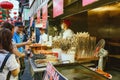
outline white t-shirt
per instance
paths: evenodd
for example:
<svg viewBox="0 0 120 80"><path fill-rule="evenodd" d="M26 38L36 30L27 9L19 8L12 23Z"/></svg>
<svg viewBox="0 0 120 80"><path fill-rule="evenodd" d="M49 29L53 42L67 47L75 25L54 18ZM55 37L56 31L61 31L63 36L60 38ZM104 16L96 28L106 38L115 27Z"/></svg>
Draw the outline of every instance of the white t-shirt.
<svg viewBox="0 0 120 80"><path fill-rule="evenodd" d="M12 54L11 55L8 59L4 67L3 72L0 72L0 80L6 80L6 79L8 72L16 69L19 67L20 67L15 58L15 56L16 55ZM5 58L7 54L0 53L0 68L2 64L4 60L4 58ZM11 74L10 80L16 80L16 77L13 77Z"/></svg>
<svg viewBox="0 0 120 80"><path fill-rule="evenodd" d="M48 37L47 34L43 33L45 34L41 34L40 36L39 43L42 44L46 43L48 41Z"/></svg>
<svg viewBox="0 0 120 80"><path fill-rule="evenodd" d="M73 32L71 29L68 29L64 31L63 34L63 39L70 38L72 37L74 33Z"/></svg>

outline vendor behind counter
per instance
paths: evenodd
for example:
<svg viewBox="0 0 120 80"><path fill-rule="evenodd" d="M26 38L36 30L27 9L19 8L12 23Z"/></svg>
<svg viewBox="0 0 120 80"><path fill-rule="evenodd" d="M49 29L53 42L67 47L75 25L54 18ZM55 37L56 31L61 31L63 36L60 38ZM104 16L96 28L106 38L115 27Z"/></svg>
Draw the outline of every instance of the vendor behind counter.
<svg viewBox="0 0 120 80"><path fill-rule="evenodd" d="M48 36L45 32L45 28L39 28L41 36L40 34L39 44L40 43L41 44L45 44L48 40Z"/></svg>
<svg viewBox="0 0 120 80"><path fill-rule="evenodd" d="M69 27L71 26L71 22L68 20L63 20L61 24L61 29L65 30L63 32L63 38L62 36L63 39L70 38L72 37L74 33Z"/></svg>

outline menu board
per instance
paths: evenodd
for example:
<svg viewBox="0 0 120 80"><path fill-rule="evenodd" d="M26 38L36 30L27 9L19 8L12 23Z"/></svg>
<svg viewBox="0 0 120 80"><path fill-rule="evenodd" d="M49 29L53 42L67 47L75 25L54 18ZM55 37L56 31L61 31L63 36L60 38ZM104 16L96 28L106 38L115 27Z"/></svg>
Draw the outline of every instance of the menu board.
<svg viewBox="0 0 120 80"><path fill-rule="evenodd" d="M44 74L43 80L69 80L61 74L51 63L48 63L47 66L46 70Z"/></svg>

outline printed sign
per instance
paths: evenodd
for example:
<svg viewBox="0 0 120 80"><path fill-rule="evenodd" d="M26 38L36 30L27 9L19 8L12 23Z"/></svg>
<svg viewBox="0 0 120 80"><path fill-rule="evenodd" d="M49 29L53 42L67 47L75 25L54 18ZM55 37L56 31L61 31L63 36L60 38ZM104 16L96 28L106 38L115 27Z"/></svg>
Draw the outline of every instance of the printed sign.
<svg viewBox="0 0 120 80"><path fill-rule="evenodd" d="M44 7L43 5L42 12L42 20L43 28L46 28L46 24L48 15L48 12L47 3Z"/></svg>
<svg viewBox="0 0 120 80"><path fill-rule="evenodd" d="M43 6L42 11L42 20L47 20L48 12L47 8L47 4Z"/></svg>
<svg viewBox="0 0 120 80"><path fill-rule="evenodd" d="M38 10L37 15L37 23L40 23L40 10Z"/></svg>
<svg viewBox="0 0 120 80"><path fill-rule="evenodd" d="M65 77L59 72L57 70L51 63L48 63L44 76L43 80L69 80Z"/></svg>
<svg viewBox="0 0 120 80"><path fill-rule="evenodd" d="M43 27L41 27L45 29L47 25L47 21L46 20L42 20Z"/></svg>
<svg viewBox="0 0 120 80"><path fill-rule="evenodd" d="M62 14L63 14L63 0L53 0L53 18L54 18Z"/></svg>
<svg viewBox="0 0 120 80"><path fill-rule="evenodd" d="M82 6L85 6L97 1L99 0L82 0Z"/></svg>

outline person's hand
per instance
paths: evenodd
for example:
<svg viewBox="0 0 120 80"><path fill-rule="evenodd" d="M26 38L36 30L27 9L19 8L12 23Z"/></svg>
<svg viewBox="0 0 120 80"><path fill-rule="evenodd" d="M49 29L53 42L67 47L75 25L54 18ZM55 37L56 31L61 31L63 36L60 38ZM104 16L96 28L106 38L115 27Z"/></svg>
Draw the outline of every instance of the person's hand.
<svg viewBox="0 0 120 80"><path fill-rule="evenodd" d="M16 58L17 63L20 64L20 62L19 58Z"/></svg>
<svg viewBox="0 0 120 80"><path fill-rule="evenodd" d="M32 41L30 39L25 43L28 45L32 44Z"/></svg>
<svg viewBox="0 0 120 80"><path fill-rule="evenodd" d="M22 52L21 57L24 58L25 56L24 52L23 54Z"/></svg>

